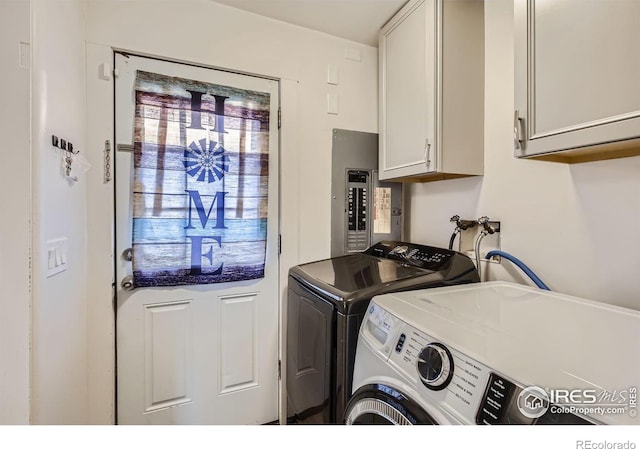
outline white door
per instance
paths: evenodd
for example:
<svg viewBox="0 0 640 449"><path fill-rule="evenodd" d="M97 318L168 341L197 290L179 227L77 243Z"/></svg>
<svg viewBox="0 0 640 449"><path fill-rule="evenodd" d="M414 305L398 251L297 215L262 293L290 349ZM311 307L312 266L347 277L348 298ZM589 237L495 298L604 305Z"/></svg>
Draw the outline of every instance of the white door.
<svg viewBox="0 0 640 449"><path fill-rule="evenodd" d="M278 420L278 101L278 81L116 53L116 173L117 371L117 412L119 424L260 424ZM192 285L193 280L206 279L206 284ZM251 109L261 102L261 111ZM262 260L264 269L261 277L259 267ZM262 247L263 255L254 255Z"/></svg>

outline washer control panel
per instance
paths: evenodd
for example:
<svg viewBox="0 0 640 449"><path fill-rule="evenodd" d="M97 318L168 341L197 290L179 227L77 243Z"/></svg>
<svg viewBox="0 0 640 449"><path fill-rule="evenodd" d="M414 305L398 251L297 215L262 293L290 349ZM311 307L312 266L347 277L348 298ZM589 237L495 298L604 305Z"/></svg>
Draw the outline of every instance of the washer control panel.
<svg viewBox="0 0 640 449"><path fill-rule="evenodd" d="M394 351L401 351L405 338L401 338L396 341L394 340L397 333L396 328L400 326L403 322L395 316L372 302L368 308L361 331L361 335L365 338L375 347L387 357L388 357L393 345Z"/></svg>
<svg viewBox="0 0 640 449"><path fill-rule="evenodd" d="M428 401L437 405L447 412L464 421L475 422L477 412L483 397L490 374L489 368L430 336L402 322L403 326L394 342L394 348L389 358L389 363L399 369L414 386Z"/></svg>
<svg viewBox="0 0 640 449"><path fill-rule="evenodd" d="M440 390L446 388L452 380L454 369L453 357L447 347L440 343L434 342L426 345L420 352L418 356L417 365L418 372L420 379L425 386L432 390Z"/></svg>

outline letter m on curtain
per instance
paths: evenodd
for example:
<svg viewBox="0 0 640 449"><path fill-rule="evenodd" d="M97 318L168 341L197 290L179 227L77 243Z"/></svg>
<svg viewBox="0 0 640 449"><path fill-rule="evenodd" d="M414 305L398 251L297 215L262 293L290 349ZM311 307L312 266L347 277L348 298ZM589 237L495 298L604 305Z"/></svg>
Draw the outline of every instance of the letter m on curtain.
<svg viewBox="0 0 640 449"><path fill-rule="evenodd" d="M264 276L267 230L269 114L270 94L139 71L136 75L136 98L134 134L133 209L133 273L135 285L139 287L220 283L260 278Z"/></svg>

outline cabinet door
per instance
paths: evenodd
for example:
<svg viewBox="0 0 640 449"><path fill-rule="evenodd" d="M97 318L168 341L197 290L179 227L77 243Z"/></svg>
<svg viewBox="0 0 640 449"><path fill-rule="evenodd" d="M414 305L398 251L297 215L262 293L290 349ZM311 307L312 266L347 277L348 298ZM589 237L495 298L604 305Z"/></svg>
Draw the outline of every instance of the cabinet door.
<svg viewBox="0 0 640 449"><path fill-rule="evenodd" d="M380 179L389 179L427 173L436 169L435 123L435 0L422 0L410 2L398 13L394 19L380 31L380 95L381 99L380 116Z"/></svg>
<svg viewBox="0 0 640 449"><path fill-rule="evenodd" d="M520 146L515 138L516 156L529 156L614 142L640 136L640 40L637 35L640 28L640 0L605 1L601 0L515 0L516 48L515 61L516 115L514 122L514 132L521 140Z"/></svg>

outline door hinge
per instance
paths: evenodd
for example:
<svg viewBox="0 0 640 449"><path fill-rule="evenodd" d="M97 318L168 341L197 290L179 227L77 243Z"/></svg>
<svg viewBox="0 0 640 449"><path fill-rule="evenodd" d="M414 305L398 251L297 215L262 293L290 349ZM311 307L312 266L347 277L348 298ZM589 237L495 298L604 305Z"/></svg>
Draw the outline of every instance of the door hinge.
<svg viewBox="0 0 640 449"><path fill-rule="evenodd" d="M279 107L278 112L278 129L282 128L281 127L281 110Z"/></svg>
<svg viewBox="0 0 640 449"><path fill-rule="evenodd" d="M280 255L282 252L282 237L280 233L278 236L278 254Z"/></svg>
<svg viewBox="0 0 640 449"><path fill-rule="evenodd" d="M278 360L278 380L281 380L281 360Z"/></svg>
<svg viewBox="0 0 640 449"><path fill-rule="evenodd" d="M104 147L104 184L109 183L111 180L111 144L109 140L105 140Z"/></svg>

